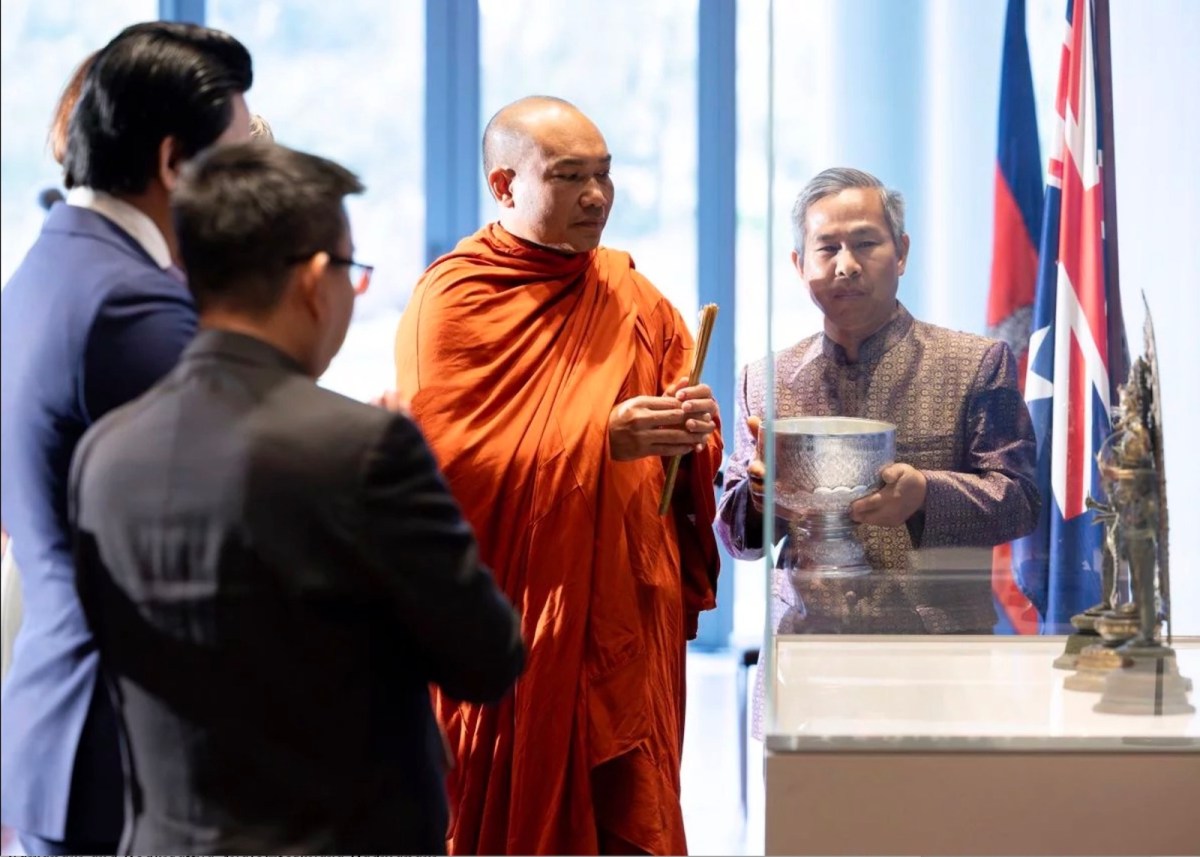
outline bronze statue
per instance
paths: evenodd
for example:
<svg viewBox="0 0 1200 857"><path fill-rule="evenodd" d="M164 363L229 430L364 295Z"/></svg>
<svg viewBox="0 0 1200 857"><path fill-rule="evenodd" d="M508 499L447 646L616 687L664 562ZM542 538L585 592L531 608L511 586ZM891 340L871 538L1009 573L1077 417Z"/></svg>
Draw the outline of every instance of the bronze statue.
<svg viewBox="0 0 1200 857"><path fill-rule="evenodd" d="M1114 552L1114 579L1121 560L1128 566L1130 581L1130 602L1113 608L1096 620L1096 629L1107 638L1105 622L1111 622L1112 636L1128 636L1115 650L1120 665L1105 676L1103 696L1094 709L1103 712L1150 714L1184 713L1194 710L1185 697L1192 682L1179 674L1174 652L1160 637L1164 623L1170 628L1167 512L1159 377L1152 323L1147 306L1145 329L1146 353L1133 364L1128 382L1121 388L1120 418L1097 456L1101 479L1108 494L1105 516L1115 515L1105 547Z"/></svg>
<svg viewBox="0 0 1200 857"><path fill-rule="evenodd" d="M1064 687L1069 690L1099 692L1104 690L1108 673L1124 666L1125 656L1117 649L1138 635L1137 605L1129 598L1121 599L1121 571L1126 568L1126 551L1118 501L1120 472L1117 468L1104 466L1113 459L1112 447L1129 423L1126 416L1134 406L1130 389L1122 387L1120 391L1122 405L1114 432L1109 436L1097 457L1101 487L1110 502L1101 502L1092 497L1086 498L1086 506L1094 512L1094 523L1105 527L1104 552L1102 558L1101 602L1072 617L1071 621L1078 631L1068 639L1066 651L1053 664L1059 668L1075 669L1076 673L1065 680Z"/></svg>
<svg viewBox="0 0 1200 857"><path fill-rule="evenodd" d="M1094 512L1094 523L1105 527L1105 547L1102 561L1101 602L1083 612L1083 616L1090 617L1093 621L1085 625L1094 630L1094 620L1117 608L1120 604L1119 581L1124 547L1121 542L1121 528L1117 505L1111 501L1116 484L1112 472L1106 472L1103 463L1106 454L1103 449L1097 456L1097 463L1100 469L1101 489L1110 502L1100 501L1090 496L1085 499L1086 507ZM1140 406L1140 398L1136 385L1128 384L1118 388L1119 404L1114 410L1114 421L1113 430L1106 442L1122 435Z"/></svg>
<svg viewBox="0 0 1200 857"><path fill-rule="evenodd" d="M1124 422L1101 451L1100 468L1103 480L1110 486L1111 507L1115 510L1119 549L1128 564L1131 583L1131 601L1136 608L1137 622L1135 634L1125 645L1129 647L1147 648L1159 646L1158 633L1163 617L1159 609L1158 585L1159 571L1159 479L1154 463L1152 438L1136 409ZM1130 384L1142 384L1146 373L1144 363L1140 357L1133 370Z"/></svg>
<svg viewBox="0 0 1200 857"><path fill-rule="evenodd" d="M1104 550L1101 559L1101 573L1100 602L1071 617L1071 623L1077 631L1068 637L1064 652L1053 662L1055 668L1079 670L1079 674L1068 679L1065 685L1070 690L1101 691L1106 672L1120 666L1121 658L1112 650L1134 636L1133 620L1129 614L1133 605L1121 601L1121 585L1124 554L1118 510L1113 501L1105 502L1089 495L1085 500L1086 507L1093 512L1093 523L1105 528ZM1119 388L1120 405L1113 412L1115 423L1106 443L1110 443L1127 424L1128 415L1137 408L1135 387L1127 385ZM1101 451L1097 456L1102 496L1111 498L1115 487L1112 471L1106 472L1102 464L1105 453Z"/></svg>
<svg viewBox="0 0 1200 857"><path fill-rule="evenodd" d="M1107 613L1117 607L1120 602L1119 583L1119 569L1122 553L1116 507L1110 503L1100 502L1089 496L1085 501L1086 507L1094 512L1094 523L1105 528L1105 546L1102 558L1101 593L1101 602L1084 611L1084 615L1094 619ZM1106 495L1112 487L1106 486Z"/></svg>

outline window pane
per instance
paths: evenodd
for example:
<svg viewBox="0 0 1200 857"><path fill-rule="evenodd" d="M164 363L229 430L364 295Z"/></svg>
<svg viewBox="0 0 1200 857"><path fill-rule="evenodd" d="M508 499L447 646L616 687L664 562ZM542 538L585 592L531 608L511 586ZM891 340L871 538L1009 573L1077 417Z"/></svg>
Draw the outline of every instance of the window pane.
<svg viewBox="0 0 1200 857"><path fill-rule="evenodd" d="M696 102L697 0L578 0L567 5L559 0L481 0L481 128L498 108L525 95L542 94L569 99L594 120L604 134L614 158L615 205L603 238L605 245L630 252L638 268L680 309L694 333L696 326ZM481 211L487 221L495 218L494 203L483 186Z"/></svg>
<svg viewBox="0 0 1200 857"><path fill-rule="evenodd" d="M47 148L47 135L54 108L68 78L85 56L104 45L128 24L157 18L157 0L108 0L102 3L79 3L74 0L4 0L0 22L0 178L0 209L2 240L0 251L0 281L5 284L37 236L44 214L38 203L39 193L48 188L61 189L61 171Z"/></svg>
<svg viewBox="0 0 1200 857"><path fill-rule="evenodd" d="M367 186L367 193L348 201L357 260L377 266L368 293L358 298L354 318L344 346L321 383L355 398L368 398L394 385L393 339L401 311L423 267L424 198L423 185L424 0L321 2L317 0L262 0L254 3L208 0L208 23L235 35L252 51L256 78L248 97L250 109L266 118L278 143L333 159L356 172Z"/></svg>

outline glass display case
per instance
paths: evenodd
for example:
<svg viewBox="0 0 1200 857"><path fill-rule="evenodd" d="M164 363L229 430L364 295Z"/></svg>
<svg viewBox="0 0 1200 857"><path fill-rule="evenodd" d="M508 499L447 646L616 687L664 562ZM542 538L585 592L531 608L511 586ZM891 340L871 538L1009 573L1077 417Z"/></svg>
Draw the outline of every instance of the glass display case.
<svg viewBox="0 0 1200 857"><path fill-rule="evenodd" d="M920 37L895 39L919 14L903 4L863 3L878 14L854 32L858 57L890 57L822 79L820 48L799 51L806 21L836 32L859 6L764 2L757 22L767 34L762 124L765 200L760 200L764 312L752 314L753 336L740 336L736 445L725 486L751 485L743 500L726 503L718 527L738 558L762 562L765 639L750 720L764 744L767 854L1175 854L1200 849L1200 727L1194 683L1200 676L1200 608L1194 564L1195 516L1187 426L1195 424L1194 397L1184 387L1191 336L1179 327L1167 295L1157 296L1158 344L1142 320L1150 315L1127 282L1124 301L1132 389L1119 369L1119 329L1103 364L1077 353L1084 324L1073 316L1038 320L1017 338L986 324L995 169L948 157L950 148L982 139L994 147L997 79L986 101L953 87L928 89L910 112L913 78L975 63L939 35L966 31L975 6L916 4L928 28ZM1092 605L1125 609L1105 632L1150 648L1173 635L1174 658L1146 657L1109 691L1104 677L1061 668L1090 640L1068 635ZM893 462L921 475L921 500L895 521L866 522L846 508L900 477L882 475ZM1111 292L1096 292L1092 327L1122 316ZM933 44L923 57L905 56L898 44ZM1122 223L1155 217L1131 206L1122 209ZM817 187L807 184L830 167L847 168ZM864 90L880 101L878 109L859 109ZM1167 581L1169 547L1176 549L1173 587ZM759 442L746 418L761 420ZM1043 151L1042 167L1063 154ZM1051 110L1038 121L1053 131ZM1055 91L1038 93L1052 107Z"/></svg>
<svg viewBox="0 0 1200 857"><path fill-rule="evenodd" d="M1194 854L1200 838L1196 798L1200 784L1200 716L1194 711L1158 716L1096 712L1099 693L1065 689L1073 672L1052 667L1064 647L1064 637L900 636L790 636L775 637L773 685L774 717L766 736L766 854ZM1200 638L1174 639L1179 675L1194 680L1200 676Z"/></svg>

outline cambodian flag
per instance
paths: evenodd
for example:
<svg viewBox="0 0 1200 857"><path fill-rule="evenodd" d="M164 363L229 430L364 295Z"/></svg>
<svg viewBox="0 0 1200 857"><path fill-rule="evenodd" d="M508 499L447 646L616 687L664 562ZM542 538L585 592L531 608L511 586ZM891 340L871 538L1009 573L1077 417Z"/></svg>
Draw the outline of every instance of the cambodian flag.
<svg viewBox="0 0 1200 857"><path fill-rule="evenodd" d="M1109 347L1109 317L1120 318L1119 295L1110 287L1116 276L1106 271L1104 182L1114 179L1103 170L1100 98L1096 61L1095 0L1067 0L1067 28L1058 81L1056 139L1049 161L1025 394L1037 434L1039 483L1043 502L1037 531L1014 543L1013 562L1017 583L1041 613L1043 633L1070 632L1069 617L1100 601L1102 533L1084 503L1089 495L1101 497L1095 454L1111 429L1110 372L1123 379L1129 369L1123 335Z"/></svg>
<svg viewBox="0 0 1200 857"><path fill-rule="evenodd" d="M1041 232L1044 192L1034 93L1025 24L1025 0L1009 0L1002 58L997 159L995 181L993 253L987 315L988 335L1006 341L1018 359L1018 380L1023 389L1038 267L1038 240ZM1011 565L1011 545L1005 544L994 549L992 583L1000 617L997 632L1035 633L1039 627L1036 611L1014 581Z"/></svg>

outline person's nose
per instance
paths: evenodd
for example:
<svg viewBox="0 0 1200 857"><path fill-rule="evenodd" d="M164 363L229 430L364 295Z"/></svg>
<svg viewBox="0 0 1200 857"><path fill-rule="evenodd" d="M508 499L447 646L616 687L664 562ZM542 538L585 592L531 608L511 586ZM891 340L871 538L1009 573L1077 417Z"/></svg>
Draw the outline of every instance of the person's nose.
<svg viewBox="0 0 1200 857"><path fill-rule="evenodd" d="M581 198L581 204L586 208L607 207L609 201L606 189L600 179L594 177L588 181Z"/></svg>
<svg viewBox="0 0 1200 857"><path fill-rule="evenodd" d="M861 274L861 266L850 247L843 247L838 253L836 259L836 277L855 278Z"/></svg>

